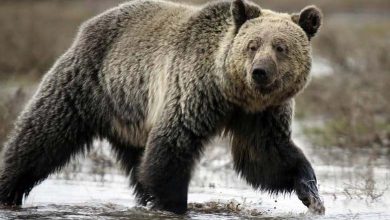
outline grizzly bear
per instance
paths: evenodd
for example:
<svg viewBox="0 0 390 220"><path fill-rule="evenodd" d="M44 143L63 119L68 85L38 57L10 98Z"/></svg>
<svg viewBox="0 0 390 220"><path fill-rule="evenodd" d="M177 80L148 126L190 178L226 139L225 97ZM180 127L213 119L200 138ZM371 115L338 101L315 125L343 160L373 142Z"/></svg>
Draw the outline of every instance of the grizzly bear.
<svg viewBox="0 0 390 220"><path fill-rule="evenodd" d="M310 6L293 15L266 10L253 3L242 0L213 2L199 7L161 1L145 0L134 0L107 11L83 24L74 42L45 75L37 91L17 120L15 127L3 150L0 168L0 205L20 205L32 188L54 172L60 170L74 155L89 151L93 140L97 138L108 140L123 168L130 177L137 200L140 204L180 214L186 213L188 188L193 168L200 157L205 143L214 136L223 134L231 138L235 171L255 188L274 193L296 192L300 200L314 212L323 213L324 207L318 193L316 177L311 165L301 151L291 139L291 123L293 112L293 98L308 82L311 65L311 48L310 41L321 25L322 15L318 8Z"/></svg>

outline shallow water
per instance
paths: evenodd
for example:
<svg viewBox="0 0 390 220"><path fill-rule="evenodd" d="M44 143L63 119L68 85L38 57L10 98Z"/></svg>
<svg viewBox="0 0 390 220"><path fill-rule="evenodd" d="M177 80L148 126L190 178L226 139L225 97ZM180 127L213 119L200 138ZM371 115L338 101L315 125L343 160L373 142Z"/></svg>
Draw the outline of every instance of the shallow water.
<svg viewBox="0 0 390 220"><path fill-rule="evenodd" d="M62 173L54 175L33 189L22 208L8 209L0 209L0 219L303 219L390 219L390 174L387 162L388 154L371 151L348 153L341 150L322 150L305 147L304 150L312 161L317 172L321 195L325 202L326 214L320 217L309 214L306 208L294 195L285 195L273 196L253 190L241 180L236 175L232 169L231 158L225 142L218 140L209 146L198 166L191 184L189 198L189 213L184 216L178 216L162 212L151 211L144 207L137 207L126 177L107 159L110 153L107 143L96 142L97 147L87 159L79 158L70 164ZM304 146L298 136L298 142L300 146Z"/></svg>

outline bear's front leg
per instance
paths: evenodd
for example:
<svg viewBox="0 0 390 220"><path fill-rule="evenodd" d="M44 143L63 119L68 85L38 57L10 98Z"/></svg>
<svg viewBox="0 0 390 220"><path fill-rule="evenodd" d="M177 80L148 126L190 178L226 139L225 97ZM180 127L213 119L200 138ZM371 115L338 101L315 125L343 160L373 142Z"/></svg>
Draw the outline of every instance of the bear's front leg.
<svg viewBox="0 0 390 220"><path fill-rule="evenodd" d="M199 137L193 134L190 130L185 128L182 124L174 120L169 123L159 125L151 131L146 148L146 151L139 172L139 178L141 183L152 197L152 206L157 209L172 212L178 214L184 214L187 209L187 200L188 188L192 169L202 150L202 145Z"/></svg>
<svg viewBox="0 0 390 220"><path fill-rule="evenodd" d="M314 213L322 214L325 212L325 208L319 196L316 175L310 163L302 152L294 143L291 139L291 124L293 112L293 102L291 101L279 106L272 107L262 112L252 114L239 111L236 114L228 129L232 138L232 150L234 161L234 166L237 172L249 183L254 187L274 193L295 191L302 202Z"/></svg>
<svg viewBox="0 0 390 220"><path fill-rule="evenodd" d="M298 197L304 205L308 207L311 212L318 214L324 214L325 208L323 202L319 196L319 192L317 186L317 181L315 173L312 167L303 154L292 142L290 147L295 148L298 154L300 154L298 161L302 162L298 166L297 170L299 170L295 180L294 189Z"/></svg>

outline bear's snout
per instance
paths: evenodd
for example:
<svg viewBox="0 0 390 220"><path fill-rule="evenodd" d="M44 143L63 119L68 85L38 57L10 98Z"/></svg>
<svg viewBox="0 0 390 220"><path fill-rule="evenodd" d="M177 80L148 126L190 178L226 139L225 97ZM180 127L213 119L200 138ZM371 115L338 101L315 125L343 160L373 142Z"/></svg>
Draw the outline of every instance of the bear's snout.
<svg viewBox="0 0 390 220"><path fill-rule="evenodd" d="M270 84L274 81L277 69L275 64L272 59L264 59L253 65L251 73L252 76L251 76L255 84L261 86L266 86Z"/></svg>
<svg viewBox="0 0 390 220"><path fill-rule="evenodd" d="M260 67L258 68L253 69L252 73L252 77L256 84L263 84L263 83L268 81L269 76L269 72L268 72L263 68Z"/></svg>

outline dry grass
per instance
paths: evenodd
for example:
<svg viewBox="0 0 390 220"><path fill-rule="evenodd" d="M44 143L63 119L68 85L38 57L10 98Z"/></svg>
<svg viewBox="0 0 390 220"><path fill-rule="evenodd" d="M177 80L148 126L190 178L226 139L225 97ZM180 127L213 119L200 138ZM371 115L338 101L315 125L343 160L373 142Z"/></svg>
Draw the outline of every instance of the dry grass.
<svg viewBox="0 0 390 220"><path fill-rule="evenodd" d="M297 100L298 117L321 117L324 123L320 126L306 126L306 131L316 144L326 146L359 147L385 146L390 147L390 98L388 94L390 79L390 44L388 44L390 25L387 20L379 20L374 23L367 23L361 22L357 25L340 22L331 25L324 29L316 43L316 53L331 61L335 71L333 75L314 79L307 89Z"/></svg>
<svg viewBox="0 0 390 220"><path fill-rule="evenodd" d="M41 75L51 66L58 56L62 54L70 45L76 33L80 23L108 7L119 3L119 1L112 2L108 4L103 1L96 1L96 4L91 1L25 1L2 1L0 8L0 48L2 54L0 57L0 77L8 77L11 75L20 74L27 75L25 74Z"/></svg>
<svg viewBox="0 0 390 220"><path fill-rule="evenodd" d="M27 100L27 96L28 96L24 90L20 88L15 91L5 96L0 97L0 143L4 142L13 124L14 119L16 118L22 107ZM0 145L0 151L1 149L1 143Z"/></svg>

